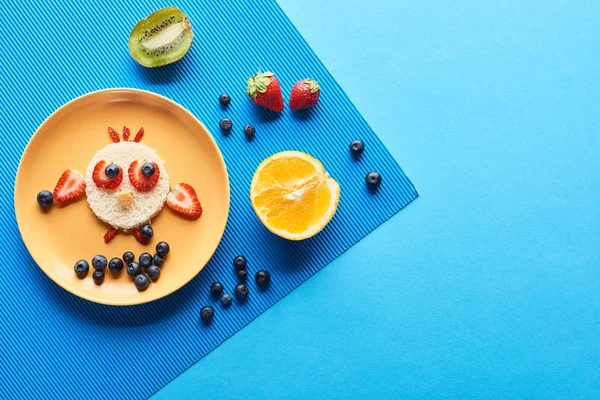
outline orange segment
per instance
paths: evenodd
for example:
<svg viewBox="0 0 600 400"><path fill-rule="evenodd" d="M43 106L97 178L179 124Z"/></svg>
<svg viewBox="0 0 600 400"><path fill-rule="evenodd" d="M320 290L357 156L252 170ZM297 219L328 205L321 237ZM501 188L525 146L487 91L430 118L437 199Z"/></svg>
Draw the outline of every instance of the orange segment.
<svg viewBox="0 0 600 400"><path fill-rule="evenodd" d="M337 182L326 173L322 164L308 154L294 151L286 151L272 156L263 161L256 170L252 182L250 192L252 206L262 223L272 232L282 237L292 240L302 240L313 236L324 228L336 212L340 194L340 188Z"/></svg>

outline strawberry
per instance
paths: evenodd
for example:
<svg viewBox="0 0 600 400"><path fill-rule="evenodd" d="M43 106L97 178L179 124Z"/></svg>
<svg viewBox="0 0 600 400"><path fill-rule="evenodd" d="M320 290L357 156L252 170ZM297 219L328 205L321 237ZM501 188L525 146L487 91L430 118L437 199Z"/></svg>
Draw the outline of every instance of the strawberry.
<svg viewBox="0 0 600 400"><path fill-rule="evenodd" d="M180 183L171 190L167 196L167 205L172 209L184 215L195 219L201 216L202 212L202 208L197 196L196 192L191 185L184 183Z"/></svg>
<svg viewBox="0 0 600 400"><path fill-rule="evenodd" d="M246 92L252 102L263 107L275 112L281 112L284 107L284 103L279 82L275 77L273 73L268 71L263 73L259 69L257 74L247 79L248 87L247 85Z"/></svg>
<svg viewBox="0 0 600 400"><path fill-rule="evenodd" d="M99 187L109 189L114 189L118 187L121 183L123 178L123 174L122 169L118 166L118 174L113 178L107 177L105 170L108 164L106 161L102 160L97 163L94 168L92 175L92 179L98 188ZM111 167L113 168L116 166L112 165Z"/></svg>
<svg viewBox="0 0 600 400"><path fill-rule="evenodd" d="M149 244L150 240L149 238L145 238L141 233L139 229L135 228L132 230L133 235L138 242L144 245L145 245Z"/></svg>
<svg viewBox="0 0 600 400"><path fill-rule="evenodd" d="M136 134L135 138L132 140L135 142L140 142L144 134L144 129L142 126Z"/></svg>
<svg viewBox="0 0 600 400"><path fill-rule="evenodd" d="M109 126L108 128L108 132L111 138L114 143L119 143L120 141L119 135L113 128Z"/></svg>
<svg viewBox="0 0 600 400"><path fill-rule="evenodd" d="M154 174L148 177L143 174L141 169L143 162L136 160L129 166L128 175L131 183L135 188L141 192L147 192L155 186L159 179L160 175L160 171L158 166L156 163L152 163L155 168Z"/></svg>
<svg viewBox="0 0 600 400"><path fill-rule="evenodd" d="M314 80L310 78L301 80L295 83L291 91L289 104L292 110L297 110L309 108L317 104L320 94L320 85Z"/></svg>
<svg viewBox="0 0 600 400"><path fill-rule="evenodd" d="M76 170L69 169L64 172L57 183L53 193L54 202L62 203L66 203L79 197L85 193L85 182L83 176Z"/></svg>
<svg viewBox="0 0 600 400"><path fill-rule="evenodd" d="M104 237L104 241L105 243L109 243L116 235L118 231L117 229L111 228L105 233Z"/></svg>
<svg viewBox="0 0 600 400"><path fill-rule="evenodd" d="M123 130L122 134L123 138L123 141L128 141L128 140L130 136L130 129L125 126L123 126Z"/></svg>

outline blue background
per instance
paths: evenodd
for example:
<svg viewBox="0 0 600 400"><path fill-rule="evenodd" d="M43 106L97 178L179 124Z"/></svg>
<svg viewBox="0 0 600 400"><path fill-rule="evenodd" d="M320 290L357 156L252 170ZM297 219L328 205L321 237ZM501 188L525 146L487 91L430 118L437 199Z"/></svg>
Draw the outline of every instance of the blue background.
<svg viewBox="0 0 600 400"><path fill-rule="evenodd" d="M421 197L156 394L155 399L196 396L200 398L517 398L591 398L600 396L600 279L600 162L600 23L600 3L589 1L446 1L278 0L282 7L417 186Z"/></svg>

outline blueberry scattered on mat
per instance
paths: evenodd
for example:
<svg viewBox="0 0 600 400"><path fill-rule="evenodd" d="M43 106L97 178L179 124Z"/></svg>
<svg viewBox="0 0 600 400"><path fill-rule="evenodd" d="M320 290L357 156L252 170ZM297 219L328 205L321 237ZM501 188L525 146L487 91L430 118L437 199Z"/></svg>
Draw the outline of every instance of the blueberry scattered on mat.
<svg viewBox="0 0 600 400"><path fill-rule="evenodd" d="M140 228L140 232L143 237L149 239L150 237L151 239L154 234L153 228L149 225L145 225Z"/></svg>
<svg viewBox="0 0 600 400"><path fill-rule="evenodd" d="M238 278L241 282L245 282L248 274L246 269L238 269L240 270L236 270L236 273Z"/></svg>
<svg viewBox="0 0 600 400"><path fill-rule="evenodd" d="M76 274L79 278L84 278L87 276L89 269L89 265L87 261L85 260L78 260L74 267L74 270Z"/></svg>
<svg viewBox="0 0 600 400"><path fill-rule="evenodd" d="M229 95L227 94L221 94L219 97L219 101L222 107L227 107L230 103L231 99Z"/></svg>
<svg viewBox="0 0 600 400"><path fill-rule="evenodd" d="M365 178L365 181L367 185L370 189L374 190L378 188L382 182L382 178L380 174L377 172L372 171L368 173Z"/></svg>
<svg viewBox="0 0 600 400"><path fill-rule="evenodd" d="M143 274L137 274L134 279L134 283L138 291L144 291L149 287L150 283L149 277Z"/></svg>
<svg viewBox="0 0 600 400"><path fill-rule="evenodd" d="M249 291L248 287L244 284L239 284L235 287L234 292L237 298L242 301L246 299L248 297Z"/></svg>
<svg viewBox="0 0 600 400"><path fill-rule="evenodd" d="M255 276L255 280L258 285L261 289L265 289L269 284L271 277L269 272L265 270L260 270L256 272Z"/></svg>
<svg viewBox="0 0 600 400"><path fill-rule="evenodd" d="M200 314L201 318L205 323L209 323L212 319L214 315L214 311L212 307L210 306L205 306L201 309Z"/></svg>
<svg viewBox="0 0 600 400"><path fill-rule="evenodd" d="M232 296L226 293L222 295L221 300L222 305L226 307L230 306L232 302Z"/></svg>
<svg viewBox="0 0 600 400"><path fill-rule="evenodd" d="M222 292L224 288L222 284L219 282L215 282L211 285L210 290L211 294L215 297L218 297Z"/></svg>
<svg viewBox="0 0 600 400"><path fill-rule="evenodd" d="M233 262L234 267L239 270L241 269L245 269L247 265L247 261L245 257L240 255L240 256L235 257L234 261Z"/></svg>
<svg viewBox="0 0 600 400"><path fill-rule="evenodd" d="M106 268L107 264L107 260L105 256L101 255L97 255L93 257L92 262L92 266L97 270L102 270Z"/></svg>
<svg viewBox="0 0 600 400"><path fill-rule="evenodd" d="M155 265L160 266L162 266L164 262L164 257L159 254L155 254L153 257L153 261Z"/></svg>
<svg viewBox="0 0 600 400"><path fill-rule="evenodd" d="M100 285L103 283L105 275L103 271L99 270L96 270L92 275L93 280L96 285Z"/></svg>
<svg viewBox="0 0 600 400"><path fill-rule="evenodd" d="M124 265L123 261L119 258L115 257L116 258L112 258L109 262L108 267L111 272L118 272L122 270L124 266Z"/></svg>
<svg viewBox="0 0 600 400"><path fill-rule="evenodd" d="M224 131L230 131L232 128L232 121L228 118L222 118L219 123L220 128Z"/></svg>
<svg viewBox="0 0 600 400"><path fill-rule="evenodd" d="M142 269L139 263L135 262L131 262L127 267L127 274L134 277L140 274L142 270Z"/></svg>
<svg viewBox="0 0 600 400"><path fill-rule="evenodd" d="M155 248L157 253L162 256L164 257L165 255L169 253L170 249L169 243L162 241L158 243L157 244Z"/></svg>
<svg viewBox="0 0 600 400"><path fill-rule="evenodd" d="M51 192L47 190L43 190L38 193L37 197L37 201L41 207L46 207L50 206L53 202L53 196Z"/></svg>
<svg viewBox="0 0 600 400"><path fill-rule="evenodd" d="M135 256L133 252L129 251L128 251L124 253L122 257L124 262L127 264L131 263L135 260Z"/></svg>
<svg viewBox="0 0 600 400"><path fill-rule="evenodd" d="M350 150L353 154L358 155L359 155L362 153L363 153L365 147L363 142L362 141L357 139L357 140L352 141L350 145Z"/></svg>
<svg viewBox="0 0 600 400"><path fill-rule="evenodd" d="M155 282L159 279L161 271L160 267L156 265L150 265L152 266L148 267L147 273L150 279L154 282Z"/></svg>
<svg viewBox="0 0 600 400"><path fill-rule="evenodd" d="M254 135L256 131L255 127L249 124L244 127L244 134L249 138L250 138Z"/></svg>

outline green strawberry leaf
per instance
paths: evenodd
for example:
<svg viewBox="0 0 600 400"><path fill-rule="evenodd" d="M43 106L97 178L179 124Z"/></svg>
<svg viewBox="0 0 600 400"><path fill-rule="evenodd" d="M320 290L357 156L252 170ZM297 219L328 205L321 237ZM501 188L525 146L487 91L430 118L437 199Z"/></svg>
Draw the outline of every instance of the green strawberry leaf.
<svg viewBox="0 0 600 400"><path fill-rule="evenodd" d="M305 80L305 81L309 86L311 93L314 93L320 90L320 86L317 81L314 80L310 78L306 79Z"/></svg>

